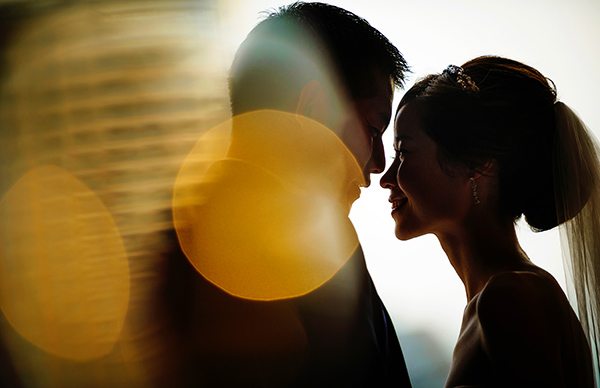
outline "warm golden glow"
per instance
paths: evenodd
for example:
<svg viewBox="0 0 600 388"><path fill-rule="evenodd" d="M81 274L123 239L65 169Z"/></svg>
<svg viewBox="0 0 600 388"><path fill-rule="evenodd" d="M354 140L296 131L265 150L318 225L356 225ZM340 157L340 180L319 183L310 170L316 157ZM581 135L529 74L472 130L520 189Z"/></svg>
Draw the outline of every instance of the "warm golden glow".
<svg viewBox="0 0 600 388"><path fill-rule="evenodd" d="M113 218L128 258L122 255L123 270L128 270L129 294L121 297L124 275L115 269L116 229L114 240L94 217L88 219L99 233L88 239L86 230L55 230L51 233L73 233L78 245L60 248L76 252L84 243L103 250L96 261L67 254L60 261L43 268L41 259L23 261L22 272L3 272L0 288L8 289L16 319L5 312L10 324L0 315L1 343L0 360L26 387L142 387L172 385L183 353L177 346L170 301L163 297L170 292L171 252L178 250L172 238L171 201L174 180L181 164L201 133L229 117L226 70L231 59L224 59L218 32L219 18L218 3L192 0L118 1L53 3L23 2L23 9L39 10L26 21L14 20L18 29L6 42L0 79L0 200L18 180L23 192L23 176L33 169L50 165L57 166L87 186L107 209L92 211ZM24 219L16 223L1 217L2 230L10 230L11 235L27 233L10 229L37 225ZM63 193L71 205L77 205L81 197L88 208L93 194L78 189L75 193ZM32 283L16 289L4 280L9 275L14 282L30 275ZM42 220L52 220L62 214L54 208L41 213ZM43 249L48 240L18 248L20 255L26 249ZM53 222L63 229L74 226L73 222L59 217ZM34 307L22 307L33 303L34 291L47 298ZM36 322L20 322L27 311ZM46 236L43 230L34 236ZM78 349L82 343L90 349Z"/></svg>
<svg viewBox="0 0 600 388"><path fill-rule="evenodd" d="M84 360L105 355L112 350L123 327L129 299L129 270L125 249L114 220L98 197L79 180L64 170L55 166L41 166L27 173L10 189L0 202L0 307L13 328L29 341L46 352L69 359Z"/></svg>
<svg viewBox="0 0 600 388"><path fill-rule="evenodd" d="M363 180L361 170L353 156L336 136L324 126L305 117L274 111L259 111L239 116L213 129L197 143L180 170L174 193L174 223L181 245L189 260L203 276L229 293L242 297L265 300L286 298L304 294L320 286L338 271L358 246L358 238L346 214Z"/></svg>

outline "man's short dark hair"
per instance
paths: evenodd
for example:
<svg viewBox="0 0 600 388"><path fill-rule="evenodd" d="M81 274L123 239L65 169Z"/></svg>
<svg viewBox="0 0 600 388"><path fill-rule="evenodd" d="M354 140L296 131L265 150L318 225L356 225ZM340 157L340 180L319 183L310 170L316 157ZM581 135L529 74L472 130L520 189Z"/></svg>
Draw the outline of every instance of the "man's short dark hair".
<svg viewBox="0 0 600 388"><path fill-rule="evenodd" d="M402 86L408 67L402 55L390 41L364 19L344 9L327 4L296 2L273 11L251 31L236 53L231 69L229 83L232 113L236 115L253 110L266 109L288 110L290 96L298 95L306 83L314 79L319 80L328 74L333 76L338 87L352 99L370 97L374 91L371 87L373 70L381 71L388 76L396 86Z"/></svg>

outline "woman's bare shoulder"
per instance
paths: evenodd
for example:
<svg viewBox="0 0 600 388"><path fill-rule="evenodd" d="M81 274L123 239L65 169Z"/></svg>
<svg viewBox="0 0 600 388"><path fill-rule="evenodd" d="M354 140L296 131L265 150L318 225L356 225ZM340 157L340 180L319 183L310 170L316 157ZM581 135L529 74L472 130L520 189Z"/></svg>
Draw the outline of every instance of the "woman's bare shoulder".
<svg viewBox="0 0 600 388"><path fill-rule="evenodd" d="M569 326L569 304L564 294L554 279L545 272L533 272L523 271L502 273L492 277L478 296L476 312L480 327L482 344L484 350L497 368L505 375L517 377L525 381L554 385L551 379L560 378L561 358L561 344Z"/></svg>
<svg viewBox="0 0 600 388"><path fill-rule="evenodd" d="M507 330L516 326L522 330L529 327L534 330L560 323L558 318L566 313L570 307L567 299L560 287L553 277L541 269L539 272L525 271L503 272L492 277L480 293L477 302L477 315L483 329L493 329L497 326L505 327Z"/></svg>
<svg viewBox="0 0 600 388"><path fill-rule="evenodd" d="M498 314L513 316L517 313L523 313L527 315L536 314L554 314L558 310L563 310L568 304L566 297L555 279L544 270L537 271L521 271L503 272L492 277L479 294L477 302L477 310L479 318L485 318L490 315L496 318Z"/></svg>

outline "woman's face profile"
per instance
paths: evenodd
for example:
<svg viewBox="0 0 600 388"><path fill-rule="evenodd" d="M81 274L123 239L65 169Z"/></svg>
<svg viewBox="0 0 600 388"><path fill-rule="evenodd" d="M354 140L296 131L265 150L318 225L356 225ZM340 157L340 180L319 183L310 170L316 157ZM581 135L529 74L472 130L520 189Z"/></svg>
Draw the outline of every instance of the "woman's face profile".
<svg viewBox="0 0 600 388"><path fill-rule="evenodd" d="M417 107L409 104L401 108L396 115L394 147L396 155L393 163L381 179L381 186L391 191L389 200L392 204L392 216L396 222L395 232L397 239L406 240L430 233L439 234L453 231L464 218L472 200L468 178L460 174L450 174L443 170L438 160L438 146L422 129Z"/></svg>

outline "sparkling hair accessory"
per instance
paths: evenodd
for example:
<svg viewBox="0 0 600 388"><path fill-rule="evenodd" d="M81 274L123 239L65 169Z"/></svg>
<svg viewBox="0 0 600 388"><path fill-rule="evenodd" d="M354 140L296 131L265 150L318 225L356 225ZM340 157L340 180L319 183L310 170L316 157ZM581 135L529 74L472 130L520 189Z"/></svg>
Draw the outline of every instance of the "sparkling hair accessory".
<svg viewBox="0 0 600 388"><path fill-rule="evenodd" d="M454 76L458 84L461 85L464 90L470 90L476 92L480 90L475 83L468 74L465 73L463 68L459 66L453 65L449 65L442 73L447 74Z"/></svg>

